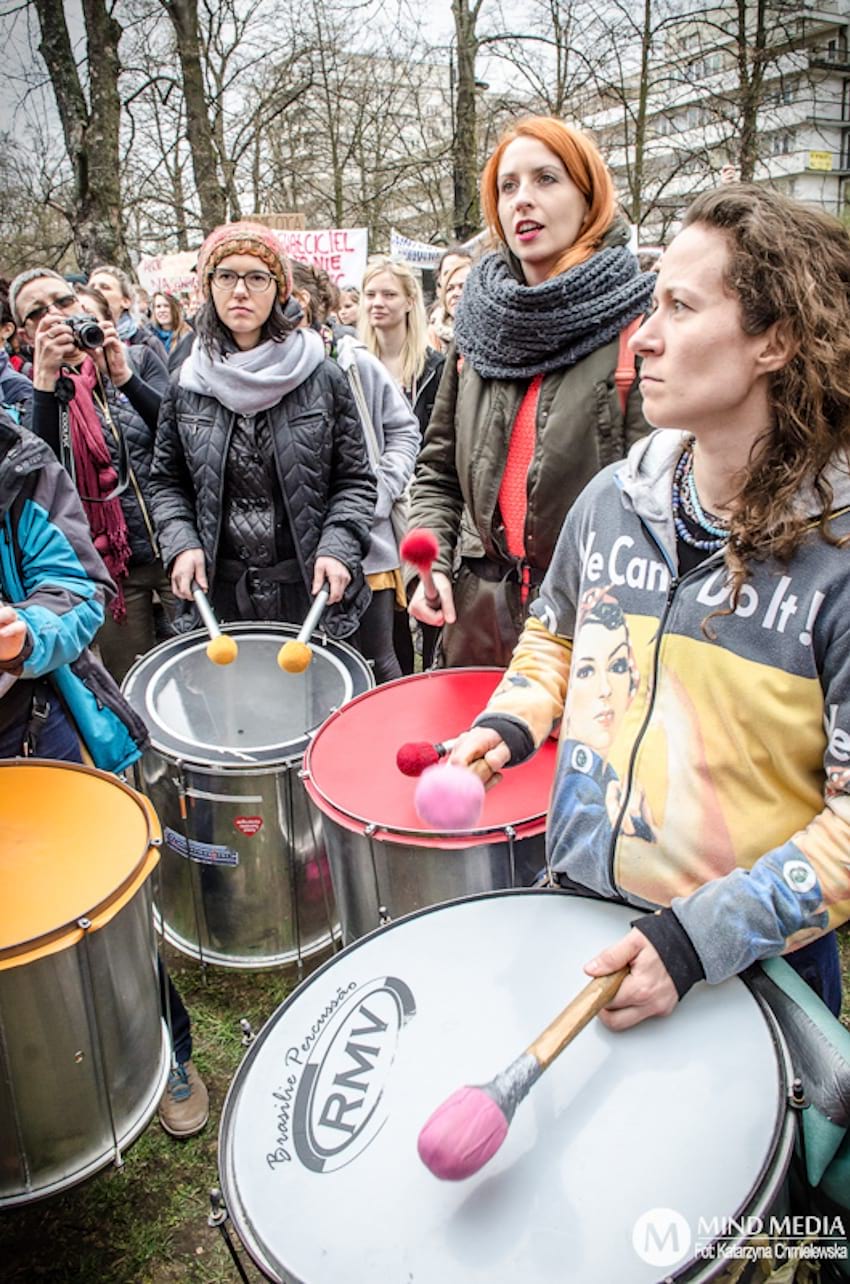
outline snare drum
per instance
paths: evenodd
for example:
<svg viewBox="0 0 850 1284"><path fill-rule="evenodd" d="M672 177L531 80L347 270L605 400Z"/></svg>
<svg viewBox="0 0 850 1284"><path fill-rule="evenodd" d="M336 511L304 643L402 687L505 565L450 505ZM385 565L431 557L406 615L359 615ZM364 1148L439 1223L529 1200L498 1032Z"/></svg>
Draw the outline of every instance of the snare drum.
<svg viewBox="0 0 850 1284"><path fill-rule="evenodd" d="M158 861L159 827L149 803L112 775L78 765L34 760L0 762L0 1209L63 1191L111 1162L120 1164L123 1150L144 1129L155 1111L169 1072L170 1046L161 1011L149 875Z"/></svg>
<svg viewBox="0 0 850 1284"><path fill-rule="evenodd" d="M349 943L375 928L388 916L395 918L425 906L480 892L530 884L544 865L544 828L556 761L557 743L548 740L531 760L505 772L500 782L488 792L479 826L473 831L437 834L418 818L414 806L415 780L400 773L395 759L403 742L441 742L464 731L485 706L504 671L488 668L439 670L397 680L365 694L328 720L315 737L305 756L306 790L321 812L344 940Z"/></svg>
<svg viewBox="0 0 850 1284"><path fill-rule="evenodd" d="M740 979L694 989L670 1018L651 1020L620 1035L593 1021L548 1069L519 1107L499 1152L466 1182L438 1182L417 1157L417 1134L434 1109L462 1084L485 1084L515 1059L587 981L581 965L624 934L635 911L617 905L573 898L558 890L526 890L495 893L421 911L352 945L310 977L266 1024L238 1071L225 1102L219 1141L219 1167L227 1209L246 1248L268 1280L313 1284L421 1281L425 1284L653 1284L660 1279L714 1279L719 1263L699 1259L728 1219L767 1216L782 1189L794 1142L794 1120L786 1105L790 1071L784 1044L771 1015Z"/></svg>
<svg viewBox="0 0 850 1284"><path fill-rule="evenodd" d="M283 624L242 623L226 628L239 645L237 660L226 666L214 665L206 655L207 634L195 633L166 641L137 662L124 680L124 694L149 726L151 745L136 768L139 787L152 800L163 826L164 842L161 875L161 909L166 939L185 954L203 961L241 969L292 964L329 946L338 925L320 825L306 798L298 773L309 736L334 710L373 685L367 661L345 643L314 641L312 662L302 674L287 674L276 664L280 646L297 635L297 628Z"/></svg>

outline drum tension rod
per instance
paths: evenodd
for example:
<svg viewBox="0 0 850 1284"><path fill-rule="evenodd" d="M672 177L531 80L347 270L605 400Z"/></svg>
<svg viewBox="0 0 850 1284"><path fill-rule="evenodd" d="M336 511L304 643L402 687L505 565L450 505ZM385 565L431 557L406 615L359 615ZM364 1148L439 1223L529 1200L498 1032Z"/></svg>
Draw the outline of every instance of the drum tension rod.
<svg viewBox="0 0 850 1284"><path fill-rule="evenodd" d="M240 1029L242 1033L241 1045L246 1048L250 1046L254 1041L256 1036L251 1024L246 1018L242 1018L239 1022Z"/></svg>
<svg viewBox="0 0 850 1284"><path fill-rule="evenodd" d="M794 1077L789 1094L789 1103L792 1108L798 1110L808 1109L809 1104L805 1092L804 1084L800 1077Z"/></svg>
<svg viewBox="0 0 850 1284"><path fill-rule="evenodd" d="M239 1275L244 1284L251 1284L233 1244L226 1226L228 1215L221 1192L218 1188L212 1188L209 1195L210 1203L210 1212L207 1219L208 1227L218 1229L224 1241Z"/></svg>

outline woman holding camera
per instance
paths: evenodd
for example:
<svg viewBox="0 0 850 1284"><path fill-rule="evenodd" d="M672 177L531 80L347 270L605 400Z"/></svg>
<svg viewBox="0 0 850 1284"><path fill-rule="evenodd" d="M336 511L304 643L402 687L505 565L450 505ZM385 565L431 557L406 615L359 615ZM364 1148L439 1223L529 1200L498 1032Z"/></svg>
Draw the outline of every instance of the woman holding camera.
<svg viewBox="0 0 850 1284"><path fill-rule="evenodd" d="M99 317L87 312L69 282L48 268L35 268L19 275L10 286L10 303L17 322L35 346L32 430L48 442L74 477L98 552L105 562L118 590L97 640L106 666L119 683L137 656L155 645L154 593L167 594L168 585L163 573L148 507L154 428L167 373L158 362L145 367L146 379L135 372L128 353L102 303ZM96 297L87 293L88 307L98 306Z"/></svg>

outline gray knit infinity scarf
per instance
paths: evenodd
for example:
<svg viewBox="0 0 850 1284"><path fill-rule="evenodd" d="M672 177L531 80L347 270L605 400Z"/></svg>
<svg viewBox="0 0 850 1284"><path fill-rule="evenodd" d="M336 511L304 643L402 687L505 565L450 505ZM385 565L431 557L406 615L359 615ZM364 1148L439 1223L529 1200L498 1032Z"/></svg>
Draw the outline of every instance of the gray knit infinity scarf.
<svg viewBox="0 0 850 1284"><path fill-rule="evenodd" d="M484 257L472 268L464 287L455 320L455 339L458 350L482 378L522 379L575 365L579 360L619 336L622 330L645 311L656 280L655 273L640 273L634 255L623 246L598 250L588 261L534 287L518 281L505 255L500 250Z"/></svg>

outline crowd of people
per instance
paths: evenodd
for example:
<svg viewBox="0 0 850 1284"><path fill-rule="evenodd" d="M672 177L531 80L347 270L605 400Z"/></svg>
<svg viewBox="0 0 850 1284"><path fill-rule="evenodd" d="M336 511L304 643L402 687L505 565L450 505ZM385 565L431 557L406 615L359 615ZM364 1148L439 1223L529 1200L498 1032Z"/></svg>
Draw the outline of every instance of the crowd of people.
<svg viewBox="0 0 850 1284"><path fill-rule="evenodd" d="M533 117L508 129L484 167L480 194L492 245L478 255L450 246L439 266L430 317L417 273L395 257L372 257L362 279L339 291L322 271L286 259L272 230L248 221L215 228L197 260L198 307L190 319L177 297L156 292L144 317L129 278L115 265L99 265L79 288L45 265L19 273L2 301L0 509L14 544L0 547L0 675L0 752L76 759L93 723L106 718L121 747L99 760L120 771L140 752L146 737L118 691L130 664L173 630L196 626L192 587L201 586L222 621L263 620L300 624L321 587L330 591L323 629L361 649L383 682L428 666L495 665L507 671L488 706L452 749L452 759L490 777L526 760L550 734L561 739L542 880L634 906L634 930L587 965L592 974L632 969L603 1018L614 1029L670 1012L696 982L721 982L759 959L783 953L834 1013L842 1002L835 927L850 917L850 678L843 627L850 524L850 239L837 221L764 188L731 182L698 198L654 271L641 271L604 160L591 140L558 120ZM191 1066L187 1017L171 1093L187 1117L170 1126L183 1136L206 1119L206 1094ZM435 532L437 607L400 559L400 536L415 526Z"/></svg>

